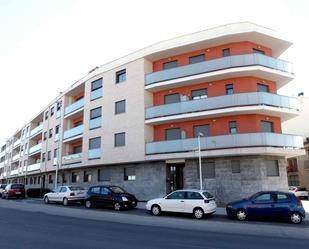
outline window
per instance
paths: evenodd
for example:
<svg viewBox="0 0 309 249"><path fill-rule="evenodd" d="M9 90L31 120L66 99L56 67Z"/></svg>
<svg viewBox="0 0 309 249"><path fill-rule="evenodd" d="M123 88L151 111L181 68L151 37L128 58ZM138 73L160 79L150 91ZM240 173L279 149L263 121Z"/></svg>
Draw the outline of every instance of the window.
<svg viewBox="0 0 309 249"><path fill-rule="evenodd" d="M260 92L269 92L269 86L267 85L258 83L257 86L257 91Z"/></svg>
<svg viewBox="0 0 309 249"><path fill-rule="evenodd" d="M53 116L54 114L54 107L51 107L51 111L50 116Z"/></svg>
<svg viewBox="0 0 309 249"><path fill-rule="evenodd" d="M229 124L229 133L232 134L236 134L237 132L237 125L236 121L230 121Z"/></svg>
<svg viewBox="0 0 309 249"><path fill-rule="evenodd" d="M111 180L111 176L110 171L109 169L104 168L102 169L98 169L98 181L109 181Z"/></svg>
<svg viewBox="0 0 309 249"><path fill-rule="evenodd" d="M47 132L44 132L43 137L44 142L47 138Z"/></svg>
<svg viewBox="0 0 309 249"><path fill-rule="evenodd" d="M101 78L92 82L91 83L91 91L94 91L98 89L102 88L102 83L103 79Z"/></svg>
<svg viewBox="0 0 309 249"><path fill-rule="evenodd" d="M34 178L30 177L30 185L33 184L33 179Z"/></svg>
<svg viewBox="0 0 309 249"><path fill-rule="evenodd" d="M111 192L107 187L101 187L101 191L100 194L104 195L108 195L112 193Z"/></svg>
<svg viewBox="0 0 309 249"><path fill-rule="evenodd" d="M289 201L289 197L285 194L277 194L277 202L280 203L288 202Z"/></svg>
<svg viewBox="0 0 309 249"><path fill-rule="evenodd" d="M129 168L124 168L124 180L127 181L131 181L136 180L135 169L134 167L127 167Z"/></svg>
<svg viewBox="0 0 309 249"><path fill-rule="evenodd" d="M58 103L57 101L57 111L59 111L61 109L62 103L60 100Z"/></svg>
<svg viewBox="0 0 309 249"><path fill-rule="evenodd" d="M194 133L194 137L198 137L199 133L200 135L200 136L204 137L209 136L209 125L201 125L197 126L194 126L193 129Z"/></svg>
<svg viewBox="0 0 309 249"><path fill-rule="evenodd" d="M76 121L74 124L74 128L75 127L79 126L83 124L83 121L81 119L80 121Z"/></svg>
<svg viewBox="0 0 309 249"><path fill-rule="evenodd" d="M126 104L126 100L120 100L122 101L115 102L115 114L117 114L124 113L125 111Z"/></svg>
<svg viewBox="0 0 309 249"><path fill-rule="evenodd" d="M91 182L91 172L89 171L84 171L83 180L85 182Z"/></svg>
<svg viewBox="0 0 309 249"><path fill-rule="evenodd" d="M208 91L206 87L205 89L203 89L195 90L191 91L191 96L193 100L205 98L209 97L208 96Z"/></svg>
<svg viewBox="0 0 309 249"><path fill-rule="evenodd" d="M53 128L49 129L49 138L52 138L53 134Z"/></svg>
<svg viewBox="0 0 309 249"><path fill-rule="evenodd" d="M41 176L38 176L38 180L37 183L40 184L41 182Z"/></svg>
<svg viewBox="0 0 309 249"><path fill-rule="evenodd" d="M102 188L98 187L93 187L90 189L91 193L98 194L100 194L100 189Z"/></svg>
<svg viewBox="0 0 309 249"><path fill-rule="evenodd" d="M227 49L223 49L222 52L223 57L230 56L230 50L228 47Z"/></svg>
<svg viewBox="0 0 309 249"><path fill-rule="evenodd" d="M102 109L103 108L100 107L90 110L90 120L100 117L101 117Z"/></svg>
<svg viewBox="0 0 309 249"><path fill-rule="evenodd" d="M238 160L233 160L232 159L231 164L232 173L240 173L240 161Z"/></svg>
<svg viewBox="0 0 309 249"><path fill-rule="evenodd" d="M203 166L202 164L202 168L204 168L203 177L207 179L211 179L215 178L215 163L213 162L206 162Z"/></svg>
<svg viewBox="0 0 309 249"><path fill-rule="evenodd" d="M192 64L201 62L205 61L205 55L203 54L199 55L189 57L189 63Z"/></svg>
<svg viewBox="0 0 309 249"><path fill-rule="evenodd" d="M288 175L288 180L289 186L297 186L301 185L299 183L299 176L297 175L290 175L289 177Z"/></svg>
<svg viewBox="0 0 309 249"><path fill-rule="evenodd" d="M261 50L254 48L253 47L253 51L252 49L253 53L264 54L265 54L265 52Z"/></svg>
<svg viewBox="0 0 309 249"><path fill-rule="evenodd" d="M171 61L169 62L163 63L163 70L165 70L177 67L177 60L173 60L175 61Z"/></svg>
<svg viewBox="0 0 309 249"><path fill-rule="evenodd" d="M48 111L46 111L45 114L45 120L49 119L48 118Z"/></svg>
<svg viewBox="0 0 309 249"><path fill-rule="evenodd" d="M125 146L125 133L123 132L121 133L116 133L115 136L115 141L114 143L115 147L124 146Z"/></svg>
<svg viewBox="0 0 309 249"><path fill-rule="evenodd" d="M82 152L82 146L80 145L78 146L74 146L73 149L73 154L77 154Z"/></svg>
<svg viewBox="0 0 309 249"><path fill-rule="evenodd" d="M228 84L224 87L226 87L226 94L229 95L233 94L234 93L233 88L233 84Z"/></svg>
<svg viewBox="0 0 309 249"><path fill-rule="evenodd" d="M97 137L95 138L89 139L89 150L96 149L102 148L101 147L101 137Z"/></svg>
<svg viewBox="0 0 309 249"><path fill-rule="evenodd" d="M166 129L165 132L165 140L175 140L180 139L182 138L181 133L182 133L180 128L174 128L170 129Z"/></svg>
<svg viewBox="0 0 309 249"><path fill-rule="evenodd" d="M57 125L55 128L55 134L59 134L59 131L60 125Z"/></svg>
<svg viewBox="0 0 309 249"><path fill-rule="evenodd" d="M67 188L65 187L61 187L59 192L63 193L67 192Z"/></svg>
<svg viewBox="0 0 309 249"><path fill-rule="evenodd" d="M58 148L54 149L54 158L57 158L58 156L58 149L56 149Z"/></svg>
<svg viewBox="0 0 309 249"><path fill-rule="evenodd" d="M272 194L268 193L264 193L266 194L262 194L258 196L254 199L254 202L259 204L260 203L271 203L273 202L273 198Z"/></svg>
<svg viewBox="0 0 309 249"><path fill-rule="evenodd" d="M45 153L42 153L42 162L45 162Z"/></svg>
<svg viewBox="0 0 309 249"><path fill-rule="evenodd" d="M24 160L24 166L27 166L28 162L27 160Z"/></svg>
<svg viewBox="0 0 309 249"><path fill-rule="evenodd" d="M61 177L62 179L62 183L66 183L67 181L66 182L66 177L65 173L62 173Z"/></svg>
<svg viewBox="0 0 309 249"><path fill-rule="evenodd" d="M50 161L51 159L51 151L48 151L47 160Z"/></svg>
<svg viewBox="0 0 309 249"><path fill-rule="evenodd" d="M261 131L264 132L274 132L273 127L273 123L271 122L265 121L261 121Z"/></svg>
<svg viewBox="0 0 309 249"><path fill-rule="evenodd" d="M49 184L52 184L53 183L53 179L51 174L50 176L49 174L48 179Z"/></svg>
<svg viewBox="0 0 309 249"><path fill-rule="evenodd" d="M172 94L166 95L164 97L164 104L170 104L180 102L180 94L178 93L174 93L176 94Z"/></svg>
<svg viewBox="0 0 309 249"><path fill-rule="evenodd" d="M279 168L278 161L276 160L267 160L269 161L265 161L266 168L267 172L267 176L270 177L279 176Z"/></svg>
<svg viewBox="0 0 309 249"><path fill-rule="evenodd" d="M185 199L195 200L199 200L204 198L199 194L201 193L195 192L186 192Z"/></svg>
<svg viewBox="0 0 309 249"><path fill-rule="evenodd" d="M75 183L79 181L79 176L76 172L72 172L71 176L72 182L73 183Z"/></svg>
<svg viewBox="0 0 309 249"><path fill-rule="evenodd" d="M116 83L118 83L122 82L126 80L126 69L116 72Z"/></svg>
<svg viewBox="0 0 309 249"><path fill-rule="evenodd" d="M185 197L185 192L183 191L179 191L175 192L167 196L166 199L184 199Z"/></svg>

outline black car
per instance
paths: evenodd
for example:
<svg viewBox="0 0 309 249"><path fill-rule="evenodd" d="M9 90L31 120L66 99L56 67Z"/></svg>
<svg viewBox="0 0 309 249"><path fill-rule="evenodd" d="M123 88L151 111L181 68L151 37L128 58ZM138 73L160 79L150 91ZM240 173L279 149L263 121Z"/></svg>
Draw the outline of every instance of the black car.
<svg viewBox="0 0 309 249"><path fill-rule="evenodd" d="M121 210L122 209L128 209L136 207L137 203L137 200L134 195L128 193L124 190L121 188L117 186L105 186L99 185L101 186L93 186L89 188L85 201L85 204L86 208L89 208L97 206L100 207L108 207L112 208L117 211Z"/></svg>
<svg viewBox="0 0 309 249"><path fill-rule="evenodd" d="M2 198L4 198L8 199L12 197L21 198L25 199L25 188L23 184L11 183L13 184L8 184L5 188L3 193L2 194Z"/></svg>

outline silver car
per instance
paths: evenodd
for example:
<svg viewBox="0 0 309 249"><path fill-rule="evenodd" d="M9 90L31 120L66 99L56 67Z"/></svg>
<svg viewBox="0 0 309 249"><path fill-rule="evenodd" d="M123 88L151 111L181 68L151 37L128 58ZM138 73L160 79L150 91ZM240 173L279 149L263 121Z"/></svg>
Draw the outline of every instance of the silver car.
<svg viewBox="0 0 309 249"><path fill-rule="evenodd" d="M44 195L44 202L47 204L54 202L63 203L64 207L74 202L82 202L85 200L87 191L82 187L80 186L59 186L53 191Z"/></svg>

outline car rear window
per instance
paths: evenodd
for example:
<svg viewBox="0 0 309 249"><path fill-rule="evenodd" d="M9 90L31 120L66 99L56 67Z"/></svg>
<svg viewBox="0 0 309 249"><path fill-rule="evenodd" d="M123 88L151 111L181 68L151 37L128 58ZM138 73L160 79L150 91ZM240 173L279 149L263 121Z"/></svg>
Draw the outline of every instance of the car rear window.
<svg viewBox="0 0 309 249"><path fill-rule="evenodd" d="M212 196L209 192L203 192L203 195L208 199L213 198L213 194Z"/></svg>
<svg viewBox="0 0 309 249"><path fill-rule="evenodd" d="M72 186L68 188L72 191L76 191L85 190L83 187L77 186Z"/></svg>
<svg viewBox="0 0 309 249"><path fill-rule="evenodd" d="M23 189L24 187L24 185L20 184L13 184L12 186L11 184L11 189Z"/></svg>
<svg viewBox="0 0 309 249"><path fill-rule="evenodd" d="M298 188L297 191L307 191L307 189L303 187L304 188Z"/></svg>

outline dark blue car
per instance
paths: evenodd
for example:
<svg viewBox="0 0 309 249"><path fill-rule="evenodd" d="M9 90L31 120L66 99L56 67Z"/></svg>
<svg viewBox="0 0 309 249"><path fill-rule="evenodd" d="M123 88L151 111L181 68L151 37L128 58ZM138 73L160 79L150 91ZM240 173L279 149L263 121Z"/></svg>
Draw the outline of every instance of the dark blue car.
<svg viewBox="0 0 309 249"><path fill-rule="evenodd" d="M285 192L271 191L263 191L257 193L250 197L242 200L232 202L227 204L226 211L229 217L236 218L241 221L250 218L268 218L273 219L290 221L295 224L300 224L305 217L305 211L299 198L292 193Z"/></svg>

